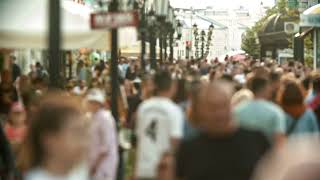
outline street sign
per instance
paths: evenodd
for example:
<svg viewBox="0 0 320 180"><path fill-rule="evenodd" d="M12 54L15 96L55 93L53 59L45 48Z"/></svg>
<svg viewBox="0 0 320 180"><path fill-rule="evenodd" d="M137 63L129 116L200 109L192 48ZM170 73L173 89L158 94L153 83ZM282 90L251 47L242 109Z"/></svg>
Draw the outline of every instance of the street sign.
<svg viewBox="0 0 320 180"><path fill-rule="evenodd" d="M139 22L139 16L137 11L132 11L128 12L103 12L95 13L91 14L90 19L91 28L94 29L116 28L123 27L133 26L137 26Z"/></svg>

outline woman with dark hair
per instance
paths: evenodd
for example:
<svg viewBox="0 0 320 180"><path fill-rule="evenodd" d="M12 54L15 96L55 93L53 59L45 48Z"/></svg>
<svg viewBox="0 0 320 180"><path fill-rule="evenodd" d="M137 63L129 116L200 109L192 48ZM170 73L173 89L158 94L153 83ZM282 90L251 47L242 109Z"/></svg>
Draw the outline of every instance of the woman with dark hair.
<svg viewBox="0 0 320 180"><path fill-rule="evenodd" d="M131 62L130 66L127 68L126 74L125 78L132 81L137 77L138 73L138 66L136 66L134 62Z"/></svg>
<svg viewBox="0 0 320 180"><path fill-rule="evenodd" d="M85 156L88 145L88 136L85 121L84 111L78 106L80 102L75 99L63 97L59 96L51 96L42 100L37 110L36 114L32 117L26 141L25 142L25 151L22 152L21 157L20 167L23 172L26 172L25 177L26 180L43 180L62 179L66 180L77 179L87 179L87 172L86 168L80 169L75 168L81 163Z"/></svg>
<svg viewBox="0 0 320 180"><path fill-rule="evenodd" d="M0 124L3 124L9 113L12 103L18 101L18 95L15 87L13 86L11 80L10 82L10 78L8 79L6 79L3 75L3 78L0 84Z"/></svg>
<svg viewBox="0 0 320 180"><path fill-rule="evenodd" d="M9 142L6 137L5 133L1 125L0 126L0 178L1 180L4 179L13 180L16 174L16 170L13 152L12 153L11 148Z"/></svg>
<svg viewBox="0 0 320 180"><path fill-rule="evenodd" d="M292 80L287 80L280 89L280 93L279 100L281 106L286 113L287 127L287 135L289 136L294 134L309 133L318 133L319 131L316 116L313 111L307 108L304 102L304 95L302 87L296 82Z"/></svg>

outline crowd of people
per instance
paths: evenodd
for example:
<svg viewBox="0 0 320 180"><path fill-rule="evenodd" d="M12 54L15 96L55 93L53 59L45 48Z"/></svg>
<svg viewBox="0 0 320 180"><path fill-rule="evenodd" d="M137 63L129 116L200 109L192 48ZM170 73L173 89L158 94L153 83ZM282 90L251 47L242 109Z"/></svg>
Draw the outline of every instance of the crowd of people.
<svg viewBox="0 0 320 180"><path fill-rule="evenodd" d="M112 114L110 71L109 62L100 61L92 67L79 60L77 67L77 76L67 81L63 89L50 91L48 74L43 66L39 63L31 67L30 73L24 75L12 60L12 72L6 71L1 74L0 93L0 179L9 180L21 179L32 180L79 180L83 179L104 180L115 180L123 173L128 180L208 180L221 179L225 180L296 179L311 180L320 178L319 167L320 158L317 152L319 147L320 109L320 72L314 71L298 62L290 61L280 64L271 60L260 61L249 58L242 61L235 61L228 57L222 62L217 59L211 60L179 60L172 62L167 61L159 63L156 70L151 70L148 63L143 71L140 61L121 57L118 66L119 77L118 120Z"/></svg>

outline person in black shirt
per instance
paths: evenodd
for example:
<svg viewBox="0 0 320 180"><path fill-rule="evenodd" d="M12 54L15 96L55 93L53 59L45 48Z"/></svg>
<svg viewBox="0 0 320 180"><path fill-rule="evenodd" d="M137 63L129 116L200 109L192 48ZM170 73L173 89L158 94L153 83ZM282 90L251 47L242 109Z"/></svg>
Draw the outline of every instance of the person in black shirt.
<svg viewBox="0 0 320 180"><path fill-rule="evenodd" d="M12 180L15 178L16 168L15 163L14 156L9 143L7 139L2 125L0 125L0 179Z"/></svg>
<svg viewBox="0 0 320 180"><path fill-rule="evenodd" d="M182 142L176 156L176 178L184 180L249 180L253 173L255 167L257 163L270 147L268 140L261 133L238 128L232 119L230 100L232 93L232 87L225 82L214 82L213 84L207 85L203 85L197 93L193 96L192 107L192 118L198 121L194 121L201 131L200 135L192 139Z"/></svg>
<svg viewBox="0 0 320 180"><path fill-rule="evenodd" d="M137 77L138 73L138 67L133 63L135 62L131 62L131 63L127 70L125 78L132 81Z"/></svg>
<svg viewBox="0 0 320 180"><path fill-rule="evenodd" d="M14 56L9 57L11 58L11 66L12 70L11 68L12 73L12 77L13 83L20 75L21 77L21 71L20 67L16 64L16 57Z"/></svg>

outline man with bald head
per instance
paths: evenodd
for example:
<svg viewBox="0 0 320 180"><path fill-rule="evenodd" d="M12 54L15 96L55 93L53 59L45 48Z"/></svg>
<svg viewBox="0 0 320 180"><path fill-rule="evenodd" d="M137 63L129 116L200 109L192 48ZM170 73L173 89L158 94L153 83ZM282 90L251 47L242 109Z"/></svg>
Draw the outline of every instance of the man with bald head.
<svg viewBox="0 0 320 180"><path fill-rule="evenodd" d="M211 84L203 85L198 92L194 95L192 103L192 117L195 124L201 131L199 136L182 143L177 154L177 162L176 173L177 179L188 180L211 180L215 179L232 180L249 180L257 162L265 153L269 148L268 139L258 132L246 130L237 127L233 120L232 115L231 105L232 87L225 82L218 81Z"/></svg>

